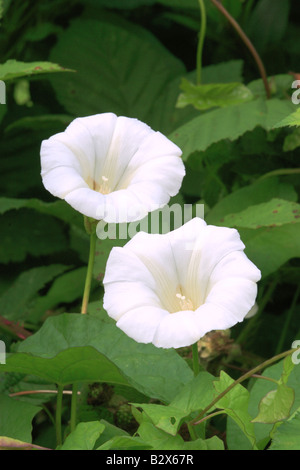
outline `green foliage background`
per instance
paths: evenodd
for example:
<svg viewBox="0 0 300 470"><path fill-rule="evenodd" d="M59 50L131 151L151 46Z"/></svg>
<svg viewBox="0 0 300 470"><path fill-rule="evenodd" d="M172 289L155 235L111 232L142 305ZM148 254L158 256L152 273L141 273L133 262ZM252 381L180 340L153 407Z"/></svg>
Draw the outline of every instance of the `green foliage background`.
<svg viewBox="0 0 300 470"><path fill-rule="evenodd" d="M300 338L300 252L299 105L292 102L293 84L299 71L299 29L300 7L298 0L224 0L224 5L253 42L266 67L271 93L269 100L253 57L236 33L210 0L206 0L207 26L203 55L202 88L196 85L196 59L200 18L198 0L84 0L31 2L27 0L0 0L0 79L6 83L6 104L0 104L0 238L0 334L9 354L6 366L0 366L0 436L55 448L55 434L51 420L56 406L51 393L26 396L16 401L10 394L28 390L51 389L76 383L82 391L77 414L82 425L65 441L64 448L136 449L157 448L192 449L190 441L173 431L167 417L176 416L176 425L209 403L191 403L187 398L192 390L184 388L192 381L188 353L158 350L150 345L137 345L115 328L102 308L102 280L109 251L118 241L98 241L89 319L78 317L86 270L89 242L81 217L62 201L55 200L43 187L40 176L39 150L42 140L62 131L75 117L107 112L138 118L166 135L181 147L187 173L175 202L205 205L205 218L208 223L238 228L246 248L246 253L262 272L258 296L258 315L232 329L227 347L216 348L208 359L203 355L203 373L221 377L215 386L211 375L201 375L207 387L221 392L243 370L251 368L269 357L291 348L292 342ZM254 381L219 406L230 418L216 418L206 432L201 427L194 445L196 449L224 448L243 449L270 445L275 449L300 449L299 398L297 394L284 416L276 413L284 408L279 395L289 397L286 382L272 399L275 410L271 418L265 412L262 423L251 423L258 414L258 404L271 382ZM112 394L123 397L123 401L144 405L134 411L135 423L139 423L138 438L115 424L119 405L111 404L100 387L96 406L91 398L91 384L99 381L99 369L102 374L100 381L114 385ZM296 391L300 378L296 366L290 377L289 387ZM68 396L63 411L64 430L68 435ZM13 426L8 425L7 410L21 420ZM281 380L282 363L276 370L276 380ZM149 398L156 400L162 408L152 408Z"/></svg>

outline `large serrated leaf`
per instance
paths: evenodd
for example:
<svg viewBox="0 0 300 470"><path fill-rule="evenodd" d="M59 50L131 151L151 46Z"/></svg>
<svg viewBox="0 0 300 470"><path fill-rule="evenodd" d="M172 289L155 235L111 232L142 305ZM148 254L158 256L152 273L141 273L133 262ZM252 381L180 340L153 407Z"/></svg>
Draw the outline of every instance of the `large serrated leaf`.
<svg viewBox="0 0 300 470"><path fill-rule="evenodd" d="M249 207L243 211L238 213L226 215L222 220L222 225L234 227L250 228L273 227L281 226L285 224L296 223L300 223L300 205L295 202L274 198L270 200L270 201Z"/></svg>
<svg viewBox="0 0 300 470"><path fill-rule="evenodd" d="M252 184L241 188L231 193L216 204L209 212L206 217L206 222L210 224L217 225L221 224L224 217L229 214L236 214L246 210L250 206L254 206L260 204L265 203L274 198L278 198L295 202L297 201L297 194L292 185L280 182L279 178L275 177L269 177L256 181Z"/></svg>
<svg viewBox="0 0 300 470"><path fill-rule="evenodd" d="M283 119L279 122L274 125L274 128L286 127L288 126L292 127L295 126L299 127L300 125L300 108L297 108L295 111Z"/></svg>
<svg viewBox="0 0 300 470"><path fill-rule="evenodd" d="M267 101L260 99L224 108L214 110L196 117L177 129L169 135L169 138L183 150L183 159L186 160L193 152L206 150L212 144L224 139L235 140L244 134L245 132L253 130L256 126L260 126L269 131L279 120L284 118L291 112L293 105L290 101L282 101L274 98Z"/></svg>
<svg viewBox="0 0 300 470"><path fill-rule="evenodd" d="M121 26L98 21L81 19L72 22L70 27L61 35L51 54L51 60L62 63L77 70L77 73L64 76L51 77L58 99L68 112L78 116L107 112L138 118L154 127L161 123L162 114L166 115L165 119L170 127L170 115L167 111L173 109L176 99L176 95L172 98L171 103L166 103L166 93L171 82L180 75L186 73L183 64L173 56L151 35L144 30L128 24L128 28ZM158 110L158 103L162 103Z"/></svg>

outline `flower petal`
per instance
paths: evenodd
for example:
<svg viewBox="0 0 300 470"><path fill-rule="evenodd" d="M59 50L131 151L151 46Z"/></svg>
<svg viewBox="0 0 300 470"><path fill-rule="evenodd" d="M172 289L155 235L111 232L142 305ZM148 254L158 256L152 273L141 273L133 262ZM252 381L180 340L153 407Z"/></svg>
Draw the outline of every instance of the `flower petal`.
<svg viewBox="0 0 300 470"><path fill-rule="evenodd" d="M168 318L170 313L165 310L154 306L147 307L143 307L134 309L129 311L121 317L117 323L117 326L129 336L138 342L147 343L153 342L154 335L158 326L164 318Z"/></svg>
<svg viewBox="0 0 300 470"><path fill-rule="evenodd" d="M187 311L180 311L167 316L160 321L153 339L153 344L158 347L167 348L178 348L188 346L194 343L200 339L200 331L196 321L195 312Z"/></svg>
<svg viewBox="0 0 300 470"><path fill-rule="evenodd" d="M153 130L146 124L134 118L118 117L111 112L75 119L64 132L57 134L42 142L41 151L41 173L44 185L53 195L66 200L74 208L83 214L98 220L117 223L141 220L147 213L165 205L179 190L185 173L184 165L181 159L181 150L163 135ZM83 190L92 190L95 195ZM130 210L136 214L130 216Z"/></svg>
<svg viewBox="0 0 300 470"><path fill-rule="evenodd" d="M110 311L110 317L117 321L118 320L129 311L139 308L142 308L152 306L161 308L160 301L155 291L141 282L125 282L113 283L105 284L105 293L103 305L105 310ZM113 295L117 289L118 296Z"/></svg>
<svg viewBox="0 0 300 470"><path fill-rule="evenodd" d="M107 274L104 279L105 297L105 304L108 314L117 320L117 325L130 336L140 342L151 342L158 347L168 348L190 346L210 331L227 329L242 321L254 305L257 292L257 282L260 278L260 272L243 252L244 246L236 230L210 226L200 219L193 219L182 227L164 235L139 233L121 249L113 249L107 263Z"/></svg>

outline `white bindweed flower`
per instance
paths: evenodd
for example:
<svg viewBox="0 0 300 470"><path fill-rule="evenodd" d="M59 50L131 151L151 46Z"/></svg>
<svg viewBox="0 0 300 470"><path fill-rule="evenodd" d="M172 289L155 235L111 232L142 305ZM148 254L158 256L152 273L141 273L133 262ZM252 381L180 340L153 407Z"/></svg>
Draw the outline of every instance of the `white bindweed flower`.
<svg viewBox="0 0 300 470"><path fill-rule="evenodd" d="M51 194L65 200L75 209L88 217L109 222L132 222L142 219L147 213L166 205L171 197L177 194L181 186L185 171L180 149L162 134L151 129L148 125L134 118L118 117L111 112L87 117L75 119L64 132L57 134L42 142L41 151L41 173L44 186Z"/></svg>
<svg viewBox="0 0 300 470"><path fill-rule="evenodd" d="M257 282L261 276L260 271L247 257L243 251L245 247L241 240L237 230L224 227L209 226L202 219L194 218L178 229L163 235L140 232L122 248L118 247L113 248L108 259L104 280L104 307L110 317L117 321L117 326L137 342L152 343L157 347L170 348L177 348L191 345L212 330L225 330L242 321L255 303L257 292Z"/></svg>

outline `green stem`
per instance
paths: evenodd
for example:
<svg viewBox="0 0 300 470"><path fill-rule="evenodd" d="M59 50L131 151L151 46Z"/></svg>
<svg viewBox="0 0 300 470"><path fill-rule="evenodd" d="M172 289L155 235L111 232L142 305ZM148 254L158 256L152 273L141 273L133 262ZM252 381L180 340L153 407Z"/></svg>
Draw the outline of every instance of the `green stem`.
<svg viewBox="0 0 300 470"><path fill-rule="evenodd" d="M198 44L197 51L197 84L199 85L201 84L202 74L202 58L204 41L206 33L206 11L205 7L204 0L198 0L199 2L200 9L201 15L201 24L200 28Z"/></svg>
<svg viewBox="0 0 300 470"><path fill-rule="evenodd" d="M81 311L82 315L87 313L89 299L92 280L93 271L95 255L96 241L97 238L96 231L93 230L90 235L90 248L88 264L87 272L84 291L82 303Z"/></svg>
<svg viewBox="0 0 300 470"><path fill-rule="evenodd" d="M75 430L76 424L77 405L77 396L78 386L77 384L73 384L72 390L71 407L70 427L71 432Z"/></svg>
<svg viewBox="0 0 300 470"><path fill-rule="evenodd" d="M280 169L269 172L261 176L257 179L257 181L260 180L270 177L277 176L281 176L298 174L300 173L300 169L298 168L287 168L283 169Z"/></svg>
<svg viewBox="0 0 300 470"><path fill-rule="evenodd" d="M267 367L285 357L299 350L300 352L300 348L296 349L291 349L272 357L272 358L265 361L249 371L236 380L228 387L213 400L199 415L190 422L190 424L196 425L209 410L216 405L216 403L224 397L228 393L237 385L250 378L254 374L259 371Z"/></svg>
<svg viewBox="0 0 300 470"><path fill-rule="evenodd" d="M223 15L230 23L236 31L252 55L256 63L263 81L266 92L268 100L271 96L271 92L269 83L268 83L266 71L263 63L259 55L251 41L237 22L230 14L221 3L217 0L210 0L219 10Z"/></svg>
<svg viewBox="0 0 300 470"><path fill-rule="evenodd" d="M194 377L195 375L196 377L199 373L200 367L199 362L199 358L198 347L197 342L192 345L193 364Z"/></svg>
<svg viewBox="0 0 300 470"><path fill-rule="evenodd" d="M276 354L280 353L280 351L282 351L287 333L293 313L297 304L298 299L300 294L300 286L297 287L291 306L287 314L283 328L281 334L276 350Z"/></svg>
<svg viewBox="0 0 300 470"><path fill-rule="evenodd" d="M196 440L197 438L197 437L194 427L189 423L187 423L188 430L191 438L192 440Z"/></svg>
<svg viewBox="0 0 300 470"><path fill-rule="evenodd" d="M193 423L198 425L198 424L202 423L207 420L218 415L225 413L224 410L220 410L218 411L217 411L208 415L201 419L196 423Z"/></svg>
<svg viewBox="0 0 300 470"><path fill-rule="evenodd" d="M57 400L56 407L56 414L55 418L56 426L56 436L57 446L61 446L62 444L62 429L61 425L62 411L63 388L63 386L59 385L58 388Z"/></svg>

